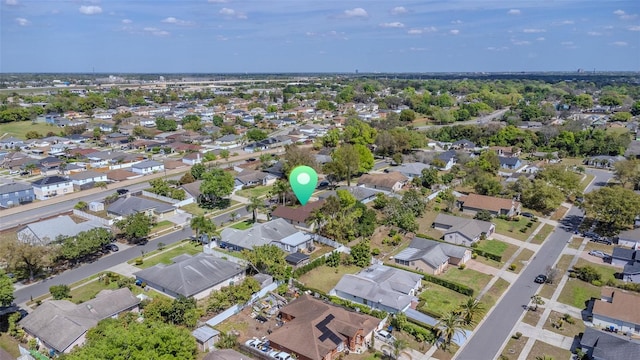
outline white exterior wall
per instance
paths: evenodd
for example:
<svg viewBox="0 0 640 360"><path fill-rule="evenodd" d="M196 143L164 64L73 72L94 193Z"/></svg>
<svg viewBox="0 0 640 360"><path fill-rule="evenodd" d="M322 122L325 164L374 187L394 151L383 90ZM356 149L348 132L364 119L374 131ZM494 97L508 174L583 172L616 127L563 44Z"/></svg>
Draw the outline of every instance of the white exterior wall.
<svg viewBox="0 0 640 360"><path fill-rule="evenodd" d="M59 196L73 192L73 183L70 181L66 182L57 184L40 187L34 187L34 193L35 197L39 200L45 200L52 197Z"/></svg>
<svg viewBox="0 0 640 360"><path fill-rule="evenodd" d="M620 332L626 333L627 332L631 332L636 334L640 334L640 324L635 324L616 319L610 318L609 317L597 314L593 314L593 324L598 327L605 328L612 326Z"/></svg>

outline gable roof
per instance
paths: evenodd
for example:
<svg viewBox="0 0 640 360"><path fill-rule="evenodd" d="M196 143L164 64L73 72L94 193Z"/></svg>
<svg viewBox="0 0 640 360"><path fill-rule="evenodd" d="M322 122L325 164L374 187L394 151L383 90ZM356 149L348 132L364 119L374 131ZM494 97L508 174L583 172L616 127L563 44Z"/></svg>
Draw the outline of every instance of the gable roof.
<svg viewBox="0 0 640 360"><path fill-rule="evenodd" d="M11 183L0 185L0 194L7 194L15 192L23 191L33 189L32 185L30 184L21 183L17 182L12 182L14 183Z"/></svg>
<svg viewBox="0 0 640 360"><path fill-rule="evenodd" d="M76 235L81 232L90 230L99 227L103 227L100 224L92 221L88 221L80 223L76 223L70 216L64 215L33 223L27 225L18 231L18 238L20 241L35 244L47 244L53 241L59 236L71 237Z"/></svg>
<svg viewBox="0 0 640 360"><path fill-rule="evenodd" d="M411 163L405 163L399 166L389 168L388 172L399 172L405 174L410 174L421 175L422 170L431 168L430 165L419 162L413 162Z"/></svg>
<svg viewBox="0 0 640 360"><path fill-rule="evenodd" d="M152 210L159 213L162 213L174 210L173 205L153 200L135 196L130 196L128 197L120 198L108 206L107 211L118 216L125 216L149 210Z"/></svg>
<svg viewBox="0 0 640 360"><path fill-rule="evenodd" d="M602 293L609 295L613 299L609 302L599 300L595 300L592 312L595 315L600 315L619 320L635 324L640 324L640 295L635 295L622 290L604 287Z"/></svg>
<svg viewBox="0 0 640 360"><path fill-rule="evenodd" d="M45 177L32 182L31 184L35 187L41 187L53 185L62 183L66 183L70 182L70 180L66 178L59 176L56 175L52 176L47 176Z"/></svg>
<svg viewBox="0 0 640 360"><path fill-rule="evenodd" d="M88 171L84 171L77 173L71 174L68 179L75 180L83 180L102 177L107 175L104 174L106 173L101 173L96 171L90 170L86 170Z"/></svg>
<svg viewBox="0 0 640 360"><path fill-rule="evenodd" d="M422 260L431 267L436 268L448 261L450 257L463 258L466 251L469 251L464 247L458 246L446 243L415 237L407 248L402 251L395 256L395 259L406 261Z"/></svg>
<svg viewBox="0 0 640 360"><path fill-rule="evenodd" d="M147 160L139 163L135 164L131 166L132 168L141 169L151 168L161 166L165 165L164 164L160 162L153 160Z"/></svg>
<svg viewBox="0 0 640 360"><path fill-rule="evenodd" d="M612 252L612 258L614 258L628 261L632 261L636 260L640 261L640 250L629 249L621 247L614 247L613 251Z"/></svg>
<svg viewBox="0 0 640 360"><path fill-rule="evenodd" d="M115 290L104 290L98 293L95 298L80 304L75 304L67 300L51 300L44 303L20 321L20 325L30 333L36 336L57 351L62 352L70 346L79 338L101 320L108 318L137 305L141 302L127 287Z"/></svg>
<svg viewBox="0 0 640 360"><path fill-rule="evenodd" d="M200 187L202 183L202 180L197 180L191 183L181 185L182 188L193 197L193 198L198 199L200 195L202 195L201 190L200 192Z"/></svg>
<svg viewBox="0 0 640 360"><path fill-rule="evenodd" d="M468 207L476 209L482 209L496 212L500 212L502 210L510 210L513 206L518 207L520 203L514 200L489 196L470 193L470 194L459 199L463 204L464 207Z"/></svg>
<svg viewBox="0 0 640 360"><path fill-rule="evenodd" d="M520 161L521 160L517 157L509 157L499 156L499 159L500 165L512 166L516 166Z"/></svg>
<svg viewBox="0 0 640 360"><path fill-rule="evenodd" d="M636 358L639 353L640 355L640 341L636 340L631 340L627 337L602 331L591 327L587 327L582 336L580 342L581 347L586 347L593 348L593 356L600 359L619 360L626 360Z"/></svg>
<svg viewBox="0 0 640 360"><path fill-rule="evenodd" d="M366 185L383 186L381 187L391 188L398 183L406 183L409 179L404 175L399 172L392 172L385 174L366 174L362 175L358 181L358 185L362 184Z"/></svg>
<svg viewBox="0 0 640 360"><path fill-rule="evenodd" d="M451 226L451 227L443 232L446 234L457 232L459 233L471 241L482 233L488 234L493 224L490 222L480 220L463 218L461 217L439 213L434 221L434 224L441 224Z"/></svg>
<svg viewBox="0 0 640 360"><path fill-rule="evenodd" d="M136 277L161 287L169 291L189 297L199 293L244 272L245 268L238 264L226 260L202 253L195 256L183 255L173 260L181 260L169 265L161 264L133 273Z"/></svg>
<svg viewBox="0 0 640 360"><path fill-rule="evenodd" d="M623 240L640 241L640 226L639 228L635 228L637 229L623 231L619 233L618 238Z"/></svg>
<svg viewBox="0 0 640 360"><path fill-rule="evenodd" d="M221 233L221 240L227 243L232 244L247 249L253 249L253 247L270 244L274 241L279 241L300 232L300 231L283 219L279 218L260 224L255 224L250 229L243 230L227 227Z"/></svg>
<svg viewBox="0 0 640 360"><path fill-rule="evenodd" d="M281 344L293 352L311 360L321 360L348 337L353 337L362 329L362 335L366 336L374 330L381 321L371 316L350 311L314 298L304 293L297 299L291 302L281 309L281 313L285 314L293 318L268 336L270 341L277 344Z"/></svg>
<svg viewBox="0 0 640 360"><path fill-rule="evenodd" d="M324 200L318 200L320 201L311 202L299 207L279 206L272 212L272 216L292 221L301 222L301 223L306 221L314 210L321 208L324 203Z"/></svg>

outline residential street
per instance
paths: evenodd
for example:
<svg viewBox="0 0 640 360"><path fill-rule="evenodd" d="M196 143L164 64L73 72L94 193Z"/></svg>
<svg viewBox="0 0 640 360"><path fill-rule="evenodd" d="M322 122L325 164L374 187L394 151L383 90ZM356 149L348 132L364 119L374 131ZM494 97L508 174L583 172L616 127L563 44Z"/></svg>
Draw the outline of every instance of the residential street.
<svg viewBox="0 0 640 360"><path fill-rule="evenodd" d="M460 360L495 359L506 339L510 337L524 310L523 306L528 304L532 295L538 292L541 285L534 283L533 279L539 274L544 274L547 267L554 264L581 221L584 212L573 206L561 221L559 226L550 235L528 265L488 315L475 330L473 335L458 352L454 358ZM588 188L587 192L595 189L606 184L613 175L609 172L590 169L586 172L596 175L595 179Z"/></svg>

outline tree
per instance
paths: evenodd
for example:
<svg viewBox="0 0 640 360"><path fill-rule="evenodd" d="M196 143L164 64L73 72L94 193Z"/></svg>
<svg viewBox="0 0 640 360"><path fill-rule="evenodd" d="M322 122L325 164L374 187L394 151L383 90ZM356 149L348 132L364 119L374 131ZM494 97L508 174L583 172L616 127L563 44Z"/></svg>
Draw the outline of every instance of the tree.
<svg viewBox="0 0 640 360"><path fill-rule="evenodd" d="M54 300L60 300L68 298L70 298L70 292L71 290L69 286L65 284L60 284L62 285L54 285L50 287L49 286L49 291L52 296Z"/></svg>
<svg viewBox="0 0 640 360"><path fill-rule="evenodd" d="M223 349L230 349L234 348L237 344L238 342L237 340L238 336L232 333L228 332L223 332L219 334L219 339L216 343L216 348Z"/></svg>
<svg viewBox="0 0 640 360"><path fill-rule="evenodd" d="M464 324L467 325L471 325L475 323L475 318L484 311L484 305L478 300L472 297L470 297L459 306Z"/></svg>
<svg viewBox="0 0 640 360"><path fill-rule="evenodd" d="M632 225L637 214L637 209L640 209L640 196L633 191L619 186L603 187L584 195L584 200L580 205L587 215L614 228L613 230L626 228Z"/></svg>
<svg viewBox="0 0 640 360"><path fill-rule="evenodd" d="M282 204L285 205L287 196L292 191L289 182L284 180L278 179L274 184L271 190L271 196L277 196L277 199L279 203L281 199L282 200Z"/></svg>
<svg viewBox="0 0 640 360"><path fill-rule="evenodd" d="M291 277L291 268L285 260L285 255L284 251L275 245L264 245L255 247L251 251L247 250L242 251L244 257L248 262L252 264L257 271L267 273L273 276L274 280L283 281Z"/></svg>
<svg viewBox="0 0 640 360"><path fill-rule="evenodd" d="M148 236L152 227L155 223L154 219L143 212L138 212L127 216L123 219L116 222L115 225L129 242L136 242Z"/></svg>
<svg viewBox="0 0 640 360"><path fill-rule="evenodd" d="M640 115L640 101L636 101L632 106L630 111L633 116L637 116Z"/></svg>
<svg viewBox="0 0 640 360"><path fill-rule="evenodd" d="M619 161L614 164L615 173L615 177L617 181L619 181L622 187L626 187L628 184L632 184L632 188L640 188L640 159L631 159Z"/></svg>
<svg viewBox="0 0 640 360"><path fill-rule="evenodd" d="M112 232L104 228L96 228L78 233L76 236L70 237L64 237L57 242L60 244L57 250L57 256L62 259L73 260L81 258L95 253L111 242L113 239Z"/></svg>
<svg viewBox="0 0 640 360"><path fill-rule="evenodd" d="M246 211L251 211L253 216L253 222L254 224L257 220L257 212L265 207L264 203L265 202L256 196L252 196L251 198L250 196L249 202L246 206Z"/></svg>
<svg viewBox="0 0 640 360"><path fill-rule="evenodd" d="M180 296L172 300L165 297L159 297L154 299L146 305L144 307L145 319L167 323L180 326L185 326L191 328L195 327L202 311L197 306L196 300L192 297L188 298Z"/></svg>
<svg viewBox="0 0 640 360"><path fill-rule="evenodd" d="M412 110L409 109L405 109L401 111L400 114L399 120L402 122L413 122L416 118L416 113Z"/></svg>
<svg viewBox="0 0 640 360"><path fill-rule="evenodd" d="M76 360L93 359L97 360L118 359L164 359L187 360L194 359L197 353L197 345L195 339L187 329L167 323L147 319L143 322L137 322L137 315L130 313L119 319L108 318L99 322L97 326L90 330L87 334L87 342L81 347L76 348L69 354L65 356L65 360Z"/></svg>
<svg viewBox="0 0 640 360"><path fill-rule="evenodd" d="M219 154L220 156L221 157L225 159L225 161L228 161L230 156L230 154L229 150L225 149L222 149Z"/></svg>
<svg viewBox="0 0 640 360"><path fill-rule="evenodd" d="M203 174L202 179L203 180L199 188L202 195L206 200L216 205L219 205L222 199L232 193L234 185L234 177L230 173L218 168L214 168Z"/></svg>
<svg viewBox="0 0 640 360"><path fill-rule="evenodd" d="M474 188L478 194L492 196L500 194L502 191L502 185L497 179L492 176L486 175L482 175L477 179L475 183Z"/></svg>
<svg viewBox="0 0 640 360"><path fill-rule="evenodd" d="M204 164L199 163L192 166L190 172L193 177L197 180L203 179L202 178L203 174L206 172L206 168Z"/></svg>
<svg viewBox="0 0 640 360"><path fill-rule="evenodd" d="M193 183L194 182L196 181L195 177L189 172L187 172L180 178L179 183L180 185Z"/></svg>
<svg viewBox="0 0 640 360"><path fill-rule="evenodd" d="M360 153L354 145L348 144L344 144L332 152L332 162L333 170L339 172L338 176L346 178L347 182L347 186L351 186L350 183L352 175L360 170Z"/></svg>
<svg viewBox="0 0 640 360"><path fill-rule="evenodd" d="M51 246L45 245L33 245L29 243L20 241L16 239L3 241L0 245L0 249L7 264L7 269L16 274L18 278L26 278L32 280L41 272L43 268L51 265L53 258L53 250Z"/></svg>
<svg viewBox="0 0 640 360"><path fill-rule="evenodd" d="M182 120L182 125L183 129L195 131L199 131L201 130L203 126L201 120L201 118L197 115L186 115Z"/></svg>
<svg viewBox="0 0 640 360"><path fill-rule="evenodd" d="M38 139L42 138L42 134L41 134L36 131L32 130L33 131L28 131L25 135L25 136L27 140L32 139Z"/></svg>
<svg viewBox="0 0 640 360"><path fill-rule="evenodd" d="M267 138L267 134L265 131L258 129L251 129L246 132L247 139L251 141L259 141L263 140Z"/></svg>
<svg viewBox="0 0 640 360"><path fill-rule="evenodd" d="M326 260L326 264L327 266L337 268L340 264L341 260L341 256L339 251L333 251L327 256Z"/></svg>
<svg viewBox="0 0 640 360"><path fill-rule="evenodd" d="M436 168L430 167L431 168L426 168L422 170L420 178L421 184L424 188L430 189L432 185L437 184L439 180L438 170Z"/></svg>
<svg viewBox="0 0 640 360"><path fill-rule="evenodd" d="M156 124L156 128L161 131L173 131L177 130L177 123L176 121L171 119L167 119L163 117L160 117L155 120Z"/></svg>
<svg viewBox="0 0 640 360"><path fill-rule="evenodd" d="M211 235L216 232L216 226L214 222L208 219L203 215L199 215L201 216L196 216L191 219L190 224L191 229L195 231L195 235L196 239L200 240L200 236L203 234Z"/></svg>
<svg viewBox="0 0 640 360"><path fill-rule="evenodd" d="M563 165L551 165L547 166L536 174L536 179L544 180L560 189L565 196L576 195L579 191L581 180L581 176L574 172L567 170Z"/></svg>
<svg viewBox="0 0 640 360"><path fill-rule="evenodd" d="M540 179L536 179L532 181L525 178L520 178L515 185L515 188L519 191L522 204L527 208L539 211L545 214L549 214L556 210L566 198L561 189Z"/></svg>
<svg viewBox="0 0 640 360"><path fill-rule="evenodd" d="M409 210L413 213L416 218L421 216L424 212L426 208L426 202L423 196L419 192L414 189L408 189L403 195L401 200L403 207Z"/></svg>
<svg viewBox="0 0 640 360"><path fill-rule="evenodd" d="M352 247L350 253L349 258L349 262L358 266L362 268L369 266L371 263L371 252L370 245L369 241L360 241L359 243Z"/></svg>
<svg viewBox="0 0 640 360"><path fill-rule="evenodd" d="M492 216L490 212L486 210L479 210L474 217L474 219L485 221L490 221L492 220Z"/></svg>
<svg viewBox="0 0 640 360"><path fill-rule="evenodd" d="M539 294L535 294L531 296L530 301L532 304L533 302L534 307L533 311L537 311L539 305L544 305L545 303L542 299L542 298Z"/></svg>
<svg viewBox="0 0 640 360"><path fill-rule="evenodd" d="M13 281L4 270L0 269L0 306L8 306L12 304L14 299L14 292Z"/></svg>
<svg viewBox="0 0 640 360"><path fill-rule="evenodd" d="M551 356L544 354L545 355L540 355L536 356L535 360L553 360L555 359Z"/></svg>
<svg viewBox="0 0 640 360"><path fill-rule="evenodd" d="M448 312L441 317L438 322L436 326L436 332L438 337L443 339L442 348L446 350L450 345L453 338L457 333L464 334L464 327L463 322L460 316L455 312Z"/></svg>
<svg viewBox="0 0 640 360"><path fill-rule="evenodd" d="M79 201L74 207L75 209L82 210L82 211L87 209L88 208L88 204L87 203L83 201Z"/></svg>
<svg viewBox="0 0 640 360"><path fill-rule="evenodd" d="M309 151L296 145L287 145L285 148L285 153L282 158L283 166L283 171L287 177L292 169L300 165L305 165L317 169L317 164L314 155Z"/></svg>

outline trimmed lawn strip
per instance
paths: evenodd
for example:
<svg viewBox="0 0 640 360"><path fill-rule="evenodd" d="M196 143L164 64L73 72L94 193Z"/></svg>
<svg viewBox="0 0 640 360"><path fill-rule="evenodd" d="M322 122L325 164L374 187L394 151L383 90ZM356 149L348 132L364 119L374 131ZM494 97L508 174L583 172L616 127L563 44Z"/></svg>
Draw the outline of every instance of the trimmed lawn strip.
<svg viewBox="0 0 640 360"><path fill-rule="evenodd" d="M584 239L583 237L579 237L573 236L575 237L572 237L571 241L568 246L570 248L574 249L578 249L582 243Z"/></svg>
<svg viewBox="0 0 640 360"><path fill-rule="evenodd" d="M608 254L611 255L613 251L614 247L613 245L608 245L606 244L589 241L585 246L584 251L588 252L592 250L598 250Z"/></svg>
<svg viewBox="0 0 640 360"><path fill-rule="evenodd" d="M542 328L565 336L571 337L575 336L585 331L586 327L582 319L578 318L572 318L574 323L570 324L566 321L562 320L562 327L559 329L551 325L558 323L559 320L563 318L564 314L552 310L547 320Z"/></svg>
<svg viewBox="0 0 640 360"><path fill-rule="evenodd" d="M165 230L174 226L175 225L171 222L167 220L165 220L158 222L156 225L151 228L150 233L161 232L159 231Z"/></svg>
<svg viewBox="0 0 640 360"><path fill-rule="evenodd" d="M585 176L584 178L579 185L579 188L581 192L584 192L586 188L591 182L595 177L595 175L589 174L585 174Z"/></svg>
<svg viewBox="0 0 640 360"><path fill-rule="evenodd" d="M19 341L12 337L8 333L0 333L0 347L11 355L15 360L21 355L18 349Z"/></svg>
<svg viewBox="0 0 640 360"><path fill-rule="evenodd" d="M536 244L541 244L549 235L555 228L555 227L549 224L544 224L540 231L532 238L531 243Z"/></svg>
<svg viewBox="0 0 640 360"><path fill-rule="evenodd" d="M467 297L466 296L444 287L430 282L423 281L423 290L419 296L420 300L424 302L419 310L423 309L428 311L427 314L433 313L442 315L457 309L461 303L465 301Z"/></svg>
<svg viewBox="0 0 640 360"><path fill-rule="evenodd" d="M538 311L528 310L526 311L525 315L522 320L522 322L530 325L534 327L537 325L544 311L544 309L540 307L539 306Z"/></svg>
<svg viewBox="0 0 640 360"><path fill-rule="evenodd" d="M101 291L107 289L113 290L118 288L116 281L108 283L110 284L105 284L104 281L94 280L74 289L70 291L71 297L71 301L77 304L85 302L93 298Z"/></svg>
<svg viewBox="0 0 640 360"><path fill-rule="evenodd" d="M496 232L500 234L508 236L525 242L531 233L534 226L526 227L526 224L531 221L525 217L519 217L518 220L512 220L512 221L496 218L494 218L490 221L496 225ZM524 233L519 230L523 228L527 229Z"/></svg>
<svg viewBox="0 0 640 360"><path fill-rule="evenodd" d="M571 352L568 350L556 347L552 345L536 340L533 346L526 359L529 360L535 360L537 357L546 355L550 358L555 359L569 359L571 356Z"/></svg>
<svg viewBox="0 0 640 360"><path fill-rule="evenodd" d="M258 186L250 188L244 189L243 189L236 191L235 194L236 195L249 199L254 196L259 197L266 195L271 191L272 187L273 186Z"/></svg>
<svg viewBox="0 0 640 360"><path fill-rule="evenodd" d="M483 302L485 309L490 309L494 306L501 295L505 292L510 283L500 277L494 284L483 296L480 300Z"/></svg>
<svg viewBox="0 0 640 360"><path fill-rule="evenodd" d="M232 228L240 230L244 230L248 229L252 227L254 223L250 220L244 220L246 221L241 221L233 224L229 226Z"/></svg>
<svg viewBox="0 0 640 360"><path fill-rule="evenodd" d="M566 207L564 206L561 206L550 216L550 220L554 220L556 221L562 219L565 215L568 210L570 210Z"/></svg>
<svg viewBox="0 0 640 360"><path fill-rule="evenodd" d="M504 263L517 251L518 247L512 244L493 239L478 241L478 249L494 254L501 255L502 261L499 262L494 260L488 259L482 256L478 256L476 259L483 263L497 268L501 268Z"/></svg>
<svg viewBox="0 0 640 360"><path fill-rule="evenodd" d="M348 266L342 265L336 268L331 268L325 265L324 265L314 269L300 277L299 281L307 286L321 291L327 293L332 289L345 274L354 274L363 269L353 265Z"/></svg>
<svg viewBox="0 0 640 360"><path fill-rule="evenodd" d="M439 276L442 278L454 282L468 286L474 290L474 294L478 294L489 282L493 276L486 274L482 273L475 270L469 269L460 270L459 268L455 267L451 267L442 275Z"/></svg>
<svg viewBox="0 0 640 360"><path fill-rule="evenodd" d="M501 354L502 359L514 360L518 359L518 358L529 338L524 336L523 336L518 339L510 338L510 339Z"/></svg>
<svg viewBox="0 0 640 360"><path fill-rule="evenodd" d="M587 302L593 298L600 298L601 288L587 283L581 280L574 278L569 278L558 299L559 302L573 306L577 308L582 309L586 307Z"/></svg>
<svg viewBox="0 0 640 360"><path fill-rule="evenodd" d="M558 275L555 283L551 284L544 284L538 294L544 298L549 299L551 298L556 289L558 284L563 276L567 273L569 265L573 259L573 255L562 255L554 267L558 270Z"/></svg>
<svg viewBox="0 0 640 360"><path fill-rule="evenodd" d="M533 255L535 253L531 250L527 249L523 249L513 262L516 266L514 273L520 273L520 271L524 268L526 264Z"/></svg>
<svg viewBox="0 0 640 360"><path fill-rule="evenodd" d="M202 252L202 248L199 244L190 242L181 242L176 246L162 252L156 255L148 256L150 255L145 255L143 264L136 266L142 269L145 269L160 263L168 264L172 263L171 259L183 254L195 255ZM129 263L135 264L135 258Z"/></svg>

